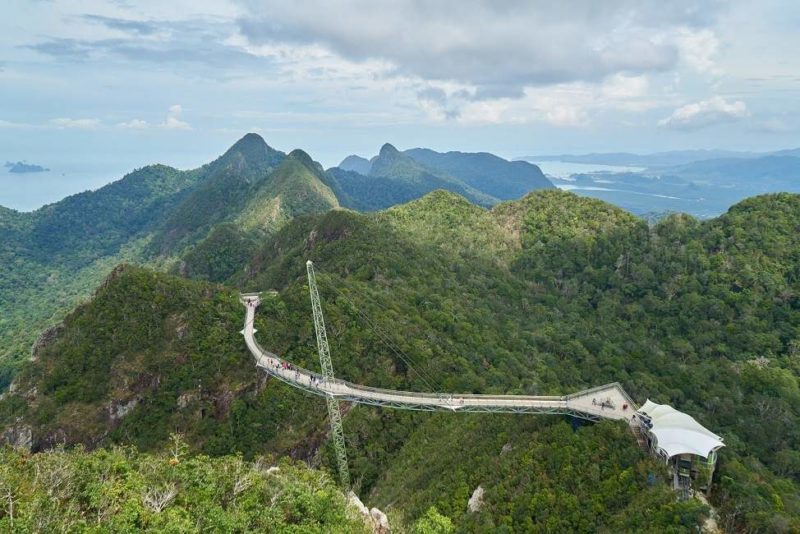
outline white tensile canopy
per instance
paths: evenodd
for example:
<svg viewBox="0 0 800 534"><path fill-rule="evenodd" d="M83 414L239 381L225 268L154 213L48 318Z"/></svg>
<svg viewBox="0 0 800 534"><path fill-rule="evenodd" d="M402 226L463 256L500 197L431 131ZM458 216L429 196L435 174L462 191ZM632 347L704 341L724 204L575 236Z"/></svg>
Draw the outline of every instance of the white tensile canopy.
<svg viewBox="0 0 800 534"><path fill-rule="evenodd" d="M657 446L665 452L668 458L681 454L692 454L706 458L715 450L724 446L722 438L713 433L698 423L694 418L667 405L662 405L654 403L648 399L638 412L648 417L652 425L649 431L657 439Z"/></svg>

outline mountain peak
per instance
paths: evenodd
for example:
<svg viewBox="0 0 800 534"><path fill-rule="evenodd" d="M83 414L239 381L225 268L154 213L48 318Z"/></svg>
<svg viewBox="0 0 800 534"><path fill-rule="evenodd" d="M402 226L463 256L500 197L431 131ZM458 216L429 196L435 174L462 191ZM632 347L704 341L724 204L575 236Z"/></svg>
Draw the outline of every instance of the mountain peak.
<svg viewBox="0 0 800 534"><path fill-rule="evenodd" d="M310 155L304 151L300 149L294 149L289 153L288 157L296 160L306 165L313 166L314 162Z"/></svg>
<svg viewBox="0 0 800 534"><path fill-rule="evenodd" d="M371 163L368 159L355 155L350 155L345 158L342 161L338 166L341 169L347 171L353 171L365 175L369 174L371 167Z"/></svg>
<svg viewBox="0 0 800 534"><path fill-rule="evenodd" d="M261 150L270 148L265 141L259 134L253 133L248 133L231 146L229 151L236 150L242 151L257 150Z"/></svg>
<svg viewBox="0 0 800 534"><path fill-rule="evenodd" d="M389 157L399 155L400 153L394 146L389 143L385 143L381 148L379 153L379 157Z"/></svg>
<svg viewBox="0 0 800 534"><path fill-rule="evenodd" d="M284 157L283 153L270 147L261 136L255 133L247 133L226 151L214 164L218 165L221 164L226 165L234 163L237 168L243 164L249 166L260 168L268 168L273 167L279 163Z"/></svg>

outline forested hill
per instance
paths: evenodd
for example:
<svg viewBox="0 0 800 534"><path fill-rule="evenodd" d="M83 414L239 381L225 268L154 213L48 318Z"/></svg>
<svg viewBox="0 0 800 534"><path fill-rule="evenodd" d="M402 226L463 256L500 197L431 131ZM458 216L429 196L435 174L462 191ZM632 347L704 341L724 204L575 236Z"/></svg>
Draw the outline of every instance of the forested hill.
<svg viewBox="0 0 800 534"><path fill-rule="evenodd" d="M41 332L59 321L67 311L86 298L115 265L123 261L213 281L224 280L246 259L253 243L276 231L295 216L323 212L339 206L366 211L384 208L415 199L439 187L455 191L484 206L497 200L442 170L425 167L387 144L374 164L377 174L369 176L334 169L327 172L301 149L286 154L269 146L258 134L246 134L215 161L193 170L181 171L162 165L149 165L97 190L74 195L30 213L19 213L0 206L0 392L7 386L22 361L30 356L32 346ZM218 254L220 245L229 253Z"/></svg>
<svg viewBox="0 0 800 534"><path fill-rule="evenodd" d="M499 201L517 199L532 191L554 187L537 166L523 161L511 162L489 153L437 152L427 149L417 148L401 152L388 143L383 146L378 154L370 160L354 155L348 156L338 166L328 170L332 186L345 206L364 211L376 210L407 202L436 189L443 189L459 194L480 205L491 206Z"/></svg>
<svg viewBox="0 0 800 534"><path fill-rule="evenodd" d="M74 195L30 213L0 209L0 391L5 388L21 362L31 355L31 347L41 331L61 319L66 312L87 296L118 262L125 261L167 270L198 248L190 259L196 259L208 245L203 244L208 237L215 244L223 223L235 224L235 239L248 241L275 231L295 215L325 211L339 204L335 196L324 183L322 168L301 150L287 155L270 147L257 134L247 134L216 160L195 170L181 171L162 165L145 166L98 190Z"/></svg>
<svg viewBox="0 0 800 534"><path fill-rule="evenodd" d="M239 334L243 314L238 291L278 289L278 296L264 301L256 317L259 343L312 370L317 358L303 263L312 258L318 270L335 369L340 377L370 385L425 391L554 394L618 380L635 399L668 403L692 415L726 439L712 498L725 530L788 531L800 529L800 366L800 195L778 194L748 199L718 219L702 222L677 214L652 226L606 203L548 189L487 210L442 190L402 206L370 214L338 210L295 218L227 263L214 285L129 266L115 271L90 302L74 311L16 380L13 393L0 401L0 425L7 439L25 441L29 429L34 449L64 442L90 446L125 443L147 450L160 448L177 428L194 449L213 455L275 453L330 467L324 403L258 374ZM626 427L612 422L575 426L560 417L409 413L359 406L349 409L344 422L352 472L362 499L382 509L389 505L409 523L423 516L432 504L462 531L695 531L708 510L696 501L676 503L659 466L637 449ZM195 263L200 266L230 253L222 237ZM479 485L485 490L483 511L468 513L466 500Z"/></svg>
<svg viewBox="0 0 800 534"><path fill-rule="evenodd" d="M418 162L429 167L442 170L449 173L475 188L502 200L516 199L533 190L552 188L553 184L547 179L538 166L524 161L508 161L489 153L466 153L453 151L444 153L422 148L416 148L403 152Z"/></svg>
<svg viewBox="0 0 800 534"><path fill-rule="evenodd" d="M487 206L495 204L498 199L472 186L442 170L425 167L409 156L397 150L393 145L387 143L382 146L378 155L370 161L369 172L366 176L354 171L337 168L329 169L328 174L331 187L343 201L345 206L362 211L369 211L383 209L415 199L437 189L447 190L463 196L477 204ZM361 167L357 165L346 165L349 169ZM354 158L348 158L344 162L352 162Z"/></svg>

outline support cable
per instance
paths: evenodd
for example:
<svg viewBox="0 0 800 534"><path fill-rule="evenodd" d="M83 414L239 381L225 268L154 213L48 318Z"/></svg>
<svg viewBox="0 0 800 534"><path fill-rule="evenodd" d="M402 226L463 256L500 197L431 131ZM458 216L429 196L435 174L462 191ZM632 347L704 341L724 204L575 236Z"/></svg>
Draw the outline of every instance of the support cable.
<svg viewBox="0 0 800 534"><path fill-rule="evenodd" d="M383 340L384 344L418 376L433 393L441 390L436 381L422 366L418 364L422 372L413 365L413 359L395 344L390 338L387 333L376 324L343 292L331 284L335 292L341 296L373 331Z"/></svg>

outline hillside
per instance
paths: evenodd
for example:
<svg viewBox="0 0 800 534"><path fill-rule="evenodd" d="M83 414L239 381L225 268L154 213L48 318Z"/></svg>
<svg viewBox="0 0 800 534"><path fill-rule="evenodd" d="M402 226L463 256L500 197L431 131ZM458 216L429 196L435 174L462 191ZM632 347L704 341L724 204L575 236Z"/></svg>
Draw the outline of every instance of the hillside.
<svg viewBox="0 0 800 534"><path fill-rule="evenodd" d="M314 259L318 271L336 373L344 378L369 385L426 391L554 394L617 380L641 403L648 397L689 412L726 439L713 499L723 528L767 531L798 528L800 392L796 359L800 337L797 266L800 261L800 197L787 194L758 197L735 206L723 217L702 223L686 216L670 216L652 228L629 214L602 202L548 189L485 211L448 192L436 192L410 204L369 215L340 210L294 219L269 238L220 286L129 267L115 272L91 302L72 313L15 382L13 394L0 401L0 424L8 440L23 439L30 427L34 449L63 441L90 446L130 442L145 450L159 449L177 428L195 450L214 455L240 451L247 457L270 452L330 467L324 404L257 373L239 334L243 315L237 290L278 289L278 297L263 303L256 318L259 342L300 365L316 368L316 350L305 282L305 259ZM348 410L345 423L351 466L362 499L384 510L389 505L411 523L433 504L463 531L507 529L691 531L706 511L693 501L676 504L665 485L647 483L663 475L659 467L637 449L626 430L609 423L576 427L559 417L438 415L391 411L359 406ZM485 488L485 512L468 514L465 503L478 484Z"/></svg>
<svg viewBox="0 0 800 534"><path fill-rule="evenodd" d="M338 165L338 168L344 171L352 171L364 175L368 175L371 168L371 162L365 158L360 157L356 155L349 155Z"/></svg>
<svg viewBox="0 0 800 534"><path fill-rule="evenodd" d="M4 532L73 532L84 531L107 532L298 532L365 533L371 531L365 521L328 477L303 466L284 461L275 466L269 458L260 458L255 462L246 462L237 456L209 457L188 455L179 437L174 436L169 449L156 454L142 454L130 448L117 448L86 453L79 449L70 451L56 450L34 456L0 447L0 487L6 495L6 505L0 511L0 529Z"/></svg>
<svg viewBox="0 0 800 534"><path fill-rule="evenodd" d="M29 355L31 346L41 330L50 325L90 292L117 262L141 256L144 239L164 222L167 215L184 201L189 194L203 179L202 172L182 172L159 164L140 169L101 189L72 196L31 213L17 213L6 209L0 213L0 311L0 390L4 389L21 360Z"/></svg>
<svg viewBox="0 0 800 534"><path fill-rule="evenodd" d="M181 171L160 164L142 168L96 191L78 194L30 213L20 213L3 208L0 214L0 275L0 390L5 389L22 361L30 355L32 346L42 330L58 321L70 309L87 296L115 265L123 261L163 270L175 270L190 276L211 280L230 277L231 261L243 262L250 256L237 256L258 238L275 231L294 216L325 211L339 205L335 194L323 183L324 171L301 150L286 155L271 148L257 134L247 134L216 160L195 170ZM206 250L218 248L224 235L230 254L225 265L208 261Z"/></svg>
<svg viewBox="0 0 800 534"><path fill-rule="evenodd" d="M427 167L448 173L476 189L501 200L511 200L516 199L534 190L552 188L552 184L537 166L524 161L508 161L489 153L473 153L453 152L441 153L428 149L416 148L403 152L418 162Z"/></svg>
<svg viewBox="0 0 800 534"><path fill-rule="evenodd" d="M425 167L387 143L381 149L378 155L370 161L369 175L364 175L354 171L360 165L329 169L328 174L332 189L349 203L349 207L366 211L373 211L408 202L437 189L442 189L454 192L479 205L489 206L497 202L496 198L477 189L441 170Z"/></svg>
<svg viewBox="0 0 800 534"><path fill-rule="evenodd" d="M510 162L489 153L471 153L455 152L439 153L429 149L418 148L399 152L391 145L385 144L379 154L370 160L353 155L347 157L336 167L328 170L331 186L346 206L363 211L374 211L410 201L436 189L444 189L463 196L479 205L490 206L501 200L516 199L534 190L552 188L552 184L536 166L523 161Z"/></svg>
<svg viewBox="0 0 800 534"><path fill-rule="evenodd" d="M187 197L185 201L170 213L164 225L153 238L150 249L163 256L178 253L191 244L204 238L215 224L232 219L244 208L252 196L257 193L267 180L270 174L285 158L285 154L269 147L259 135L249 133L235 144L219 158L203 168L206 177L201 185Z"/></svg>

